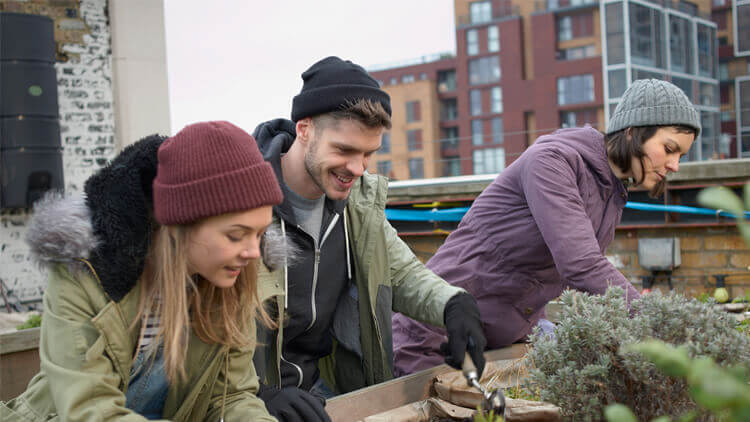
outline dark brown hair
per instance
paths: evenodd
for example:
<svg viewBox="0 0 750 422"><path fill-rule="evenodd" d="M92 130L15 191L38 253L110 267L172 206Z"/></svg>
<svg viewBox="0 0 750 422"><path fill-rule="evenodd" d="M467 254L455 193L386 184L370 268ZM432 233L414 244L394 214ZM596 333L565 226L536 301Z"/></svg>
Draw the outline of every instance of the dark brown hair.
<svg viewBox="0 0 750 422"><path fill-rule="evenodd" d="M387 130L391 128L391 117L380 102L364 99L353 102L347 103L342 109L316 116L312 118L313 124L317 127L328 127L335 124L341 120L353 120L361 124L370 129L383 128Z"/></svg>
<svg viewBox="0 0 750 422"><path fill-rule="evenodd" d="M605 135L605 143L608 159L619 168L624 173L630 172L632 165L632 158L637 158L641 164L641 168L645 169L643 160L645 156L642 146L649 139L654 136L658 129L664 127L670 127L675 129L679 133L693 134L696 138L698 132L695 128L683 125L668 125L666 126L649 126L629 127L613 133ZM656 197L662 194L664 189L664 182L650 192L651 197ZM640 180L634 183L641 184L645 177L645 171L642 171Z"/></svg>

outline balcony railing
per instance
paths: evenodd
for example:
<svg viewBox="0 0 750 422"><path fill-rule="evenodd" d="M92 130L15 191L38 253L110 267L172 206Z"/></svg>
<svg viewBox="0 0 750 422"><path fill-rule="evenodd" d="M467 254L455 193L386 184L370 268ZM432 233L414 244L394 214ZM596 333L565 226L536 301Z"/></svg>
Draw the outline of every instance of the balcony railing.
<svg viewBox="0 0 750 422"><path fill-rule="evenodd" d="M520 15L520 9L518 5L504 3L499 7L493 8L490 15L472 19L472 15L470 14L458 16L458 26L473 25L479 25L501 19L507 17Z"/></svg>

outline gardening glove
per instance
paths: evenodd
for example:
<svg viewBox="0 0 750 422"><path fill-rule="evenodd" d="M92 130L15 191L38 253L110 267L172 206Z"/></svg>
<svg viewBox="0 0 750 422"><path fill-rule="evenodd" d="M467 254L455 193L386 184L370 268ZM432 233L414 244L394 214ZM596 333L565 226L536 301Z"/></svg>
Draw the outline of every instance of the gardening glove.
<svg viewBox="0 0 750 422"><path fill-rule="evenodd" d="M480 378L485 365L485 359L483 354L486 344L486 339L483 332L480 315L477 303L473 296L467 293L459 293L449 299L444 309L444 320L449 342L441 344L440 350L446 357L445 362L454 368L461 369L467 351L470 355L477 369L477 374Z"/></svg>
<svg viewBox="0 0 750 422"><path fill-rule="evenodd" d="M272 387L261 384L257 396L263 400L269 413L281 422L330 422L331 420L325 410L325 399L296 387L286 387L280 388Z"/></svg>

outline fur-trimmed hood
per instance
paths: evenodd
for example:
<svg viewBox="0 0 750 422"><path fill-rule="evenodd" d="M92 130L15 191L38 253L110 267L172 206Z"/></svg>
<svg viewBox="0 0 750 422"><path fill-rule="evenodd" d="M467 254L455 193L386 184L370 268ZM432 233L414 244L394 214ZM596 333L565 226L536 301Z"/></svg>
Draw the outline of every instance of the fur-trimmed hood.
<svg viewBox="0 0 750 422"><path fill-rule="evenodd" d="M74 264L77 260L87 259L94 268L105 292L112 300L119 301L132 289L143 271L152 236L158 224L153 217L152 184L157 172L157 150L166 137L151 135L127 147L110 163L92 176L85 182L84 194L72 194L50 193L36 203L26 236L34 261L41 265L60 263ZM289 249L284 247L283 237L270 228L264 238L264 261L269 268L277 267Z"/></svg>

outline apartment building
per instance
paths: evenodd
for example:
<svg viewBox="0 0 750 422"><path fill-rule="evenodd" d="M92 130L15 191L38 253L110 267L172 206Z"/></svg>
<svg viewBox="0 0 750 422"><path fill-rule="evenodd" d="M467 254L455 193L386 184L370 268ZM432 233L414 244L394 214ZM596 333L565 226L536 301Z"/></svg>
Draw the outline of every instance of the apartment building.
<svg viewBox="0 0 750 422"><path fill-rule="evenodd" d="M723 34L715 21L718 12L728 8L718 0L481 0L455 0L456 57L423 58L417 63L406 63L369 69L393 97L394 127L387 135L391 151L376 155L371 162L370 171L394 175L397 179L429 177L428 173L445 176L496 173L506 167L540 136L560 127L590 125L602 130L624 91L635 79L656 78L670 80L684 90L700 111L704 131L685 160L693 161L744 156L750 152L750 114L735 113L735 131L748 139L743 145L724 129L729 126L719 112L729 108L720 92L719 36ZM750 17L745 6L750 0L727 1L732 30L739 28L731 39L743 39ZM732 73L736 92L726 102L735 101L733 109L740 110L745 88L750 91L747 68ZM416 101L421 112L419 122L405 122L408 106L413 108ZM410 150L416 136L408 133L418 127L421 131L418 151ZM749 47L736 43L734 55L740 57ZM436 158L428 163L430 154Z"/></svg>

